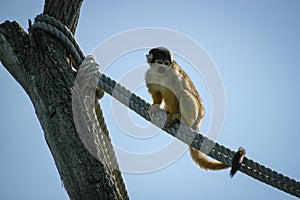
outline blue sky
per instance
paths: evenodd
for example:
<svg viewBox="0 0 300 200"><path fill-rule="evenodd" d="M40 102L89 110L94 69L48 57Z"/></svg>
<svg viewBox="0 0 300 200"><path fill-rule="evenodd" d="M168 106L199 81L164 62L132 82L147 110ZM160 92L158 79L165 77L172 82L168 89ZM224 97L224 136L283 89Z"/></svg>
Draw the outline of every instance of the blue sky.
<svg viewBox="0 0 300 200"><path fill-rule="evenodd" d="M84 53L88 54L99 44L115 34L137 28L152 27L165 28L179 32L191 38L203 47L215 64L223 82L226 96L226 114L223 128L218 142L232 149L237 149L240 145L246 148L248 157L297 180L300 180L300 162L297 148L300 140L299 132L300 94L299 84L300 70L300 2L296 0L232 1L165 1L149 1L107 2L85 1L82 7L79 22L75 36ZM0 111L0 156L2 160L0 167L0 199L68 199L61 182L52 157L43 136L43 132L35 114L32 103L24 91L0 63ZM296 198L251 178L239 172L233 179L229 179L229 171L208 172L195 167L187 152L173 163L162 169L146 173L123 173L131 199L220 199L292 199ZM111 98L107 95L101 101L114 144L131 152L146 152L155 150L173 139L161 132L147 138L132 137L123 131L111 115ZM10 1L2 0L0 8L0 22L7 20L16 20L27 31L27 19L32 19L43 10L43 1ZM105 73L118 81L137 66L145 64L144 49L124 55L111 64ZM205 133L208 128L213 107L205 78L194 72L187 62L175 55L181 65L190 75L202 97L206 108L206 115L201 129ZM129 112L130 119L138 126L150 126L133 113ZM135 92L150 102L151 99L144 86L139 86Z"/></svg>

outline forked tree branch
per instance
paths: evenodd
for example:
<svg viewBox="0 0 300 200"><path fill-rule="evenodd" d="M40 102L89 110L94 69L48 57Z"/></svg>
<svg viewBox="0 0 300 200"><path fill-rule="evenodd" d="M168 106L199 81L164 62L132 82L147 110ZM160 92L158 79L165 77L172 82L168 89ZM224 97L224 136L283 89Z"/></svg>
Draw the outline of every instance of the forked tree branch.
<svg viewBox="0 0 300 200"><path fill-rule="evenodd" d="M60 42L47 33L39 30L30 30L28 34L19 26L17 22L10 22L6 21L0 25L0 59L3 65L24 89L29 96L34 106L37 115L43 129L46 141L50 149L64 186L69 194L70 199L128 199L127 195L123 197L118 191L116 180L112 178L112 171L108 169L108 166L100 162L89 153L82 143L77 133L74 123L72 113L72 90L75 78L74 74L68 62L69 61L68 54ZM82 0L69 0L65 1L55 0L45 0L44 13L52 16L64 23L73 33L75 32L79 16Z"/></svg>

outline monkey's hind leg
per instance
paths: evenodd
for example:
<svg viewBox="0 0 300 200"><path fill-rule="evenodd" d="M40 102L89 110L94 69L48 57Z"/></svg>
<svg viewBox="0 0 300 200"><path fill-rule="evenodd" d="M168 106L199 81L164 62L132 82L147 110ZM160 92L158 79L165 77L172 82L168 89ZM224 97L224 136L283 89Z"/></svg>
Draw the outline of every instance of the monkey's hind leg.
<svg viewBox="0 0 300 200"><path fill-rule="evenodd" d="M192 127L193 124L194 126L195 121L200 113L199 112L199 106L200 106L197 100L188 90L185 90L181 92L179 99L180 111L181 115L181 119L180 121L187 126ZM199 125L198 123L197 126Z"/></svg>

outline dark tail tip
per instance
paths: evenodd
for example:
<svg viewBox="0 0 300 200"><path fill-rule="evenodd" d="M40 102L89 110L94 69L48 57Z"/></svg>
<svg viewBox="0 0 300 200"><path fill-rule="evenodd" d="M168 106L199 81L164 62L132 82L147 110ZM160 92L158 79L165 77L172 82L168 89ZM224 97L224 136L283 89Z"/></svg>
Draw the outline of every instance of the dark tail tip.
<svg viewBox="0 0 300 200"><path fill-rule="evenodd" d="M239 170L245 156L246 152L244 148L240 147L239 147L238 151L235 154L232 160L232 167L230 171L230 173L231 179L233 177L235 173Z"/></svg>

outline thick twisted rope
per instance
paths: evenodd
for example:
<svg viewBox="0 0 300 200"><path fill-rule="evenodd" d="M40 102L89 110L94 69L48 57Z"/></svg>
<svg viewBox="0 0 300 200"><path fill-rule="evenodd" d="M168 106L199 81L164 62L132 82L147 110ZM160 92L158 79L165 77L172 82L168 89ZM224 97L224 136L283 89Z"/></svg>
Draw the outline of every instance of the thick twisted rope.
<svg viewBox="0 0 300 200"><path fill-rule="evenodd" d="M163 128L167 133L179 139L185 143L205 153L209 156L230 166L235 152L219 144L183 125L175 124L168 128ZM243 160L240 171L262 182L295 196L300 197L300 182L288 177L245 157ZM163 127L162 121L162 116L150 117L148 111L150 104L144 101L144 100L132 93L124 87L117 83L117 82L102 74L99 78L98 86L123 104L127 106L141 116L159 127ZM77 52L73 52L78 46L73 38L65 40L69 36L63 37L64 31L58 34L56 29L52 27L53 22L50 23L46 25L42 24L36 27L51 33L58 38L63 39L63 41L61 41L72 54L77 55L74 57L80 57L81 51Z"/></svg>
<svg viewBox="0 0 300 200"><path fill-rule="evenodd" d="M33 29L39 29L51 34L56 37L73 57L73 58L78 65L82 62L85 57L79 46L75 40L73 35L71 31L63 24L58 20L51 16L42 14L35 17L35 22L32 26ZM99 104L95 104L98 105L95 109L96 111L96 116L101 128L102 132L106 137L110 141L103 141L103 145L107 148L102 150L107 153L106 157L108 162L111 166L112 173L117 183L118 190L121 196L125 200L129 199L123 178L119 168L118 164L108 131L102 111Z"/></svg>
<svg viewBox="0 0 300 200"><path fill-rule="evenodd" d="M47 15L40 14L35 18L35 22L32 27L32 28L36 29L40 29L52 34L53 35L61 42L63 43L69 53L73 56L74 56L74 59L77 64L80 64L85 57L74 37L71 31L62 23L58 20L51 16Z"/></svg>

